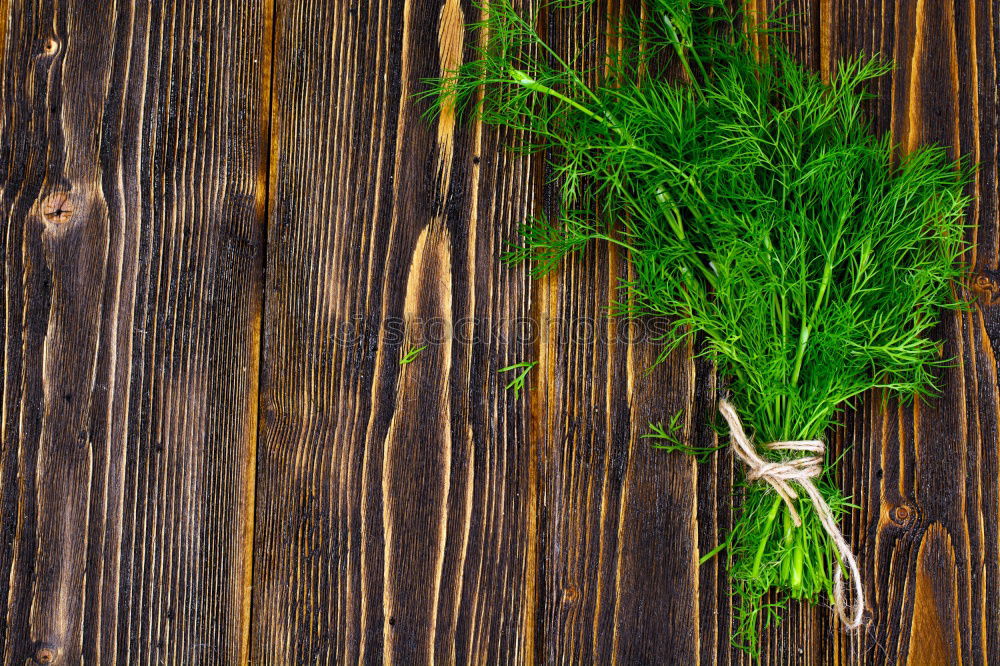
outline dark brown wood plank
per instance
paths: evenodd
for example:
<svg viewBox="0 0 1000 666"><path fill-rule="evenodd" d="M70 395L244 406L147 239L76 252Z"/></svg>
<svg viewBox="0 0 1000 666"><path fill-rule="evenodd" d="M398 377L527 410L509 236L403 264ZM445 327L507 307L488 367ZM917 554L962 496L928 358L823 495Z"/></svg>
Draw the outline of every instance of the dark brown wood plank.
<svg viewBox="0 0 1000 666"><path fill-rule="evenodd" d="M693 663L699 656L698 532L695 489L698 475L691 458L656 451L642 438L652 420L666 422L679 408L685 408L685 436L694 430L695 367L687 354L679 353L645 376L660 349L653 339L655 322L608 318L608 308L620 297L619 280L629 275L626 254L599 244L534 286L543 333L538 352L544 371L532 407L542 427L537 434L542 453L542 547L544 572L541 607L544 650L537 655L540 663ZM550 11L546 17L546 39L570 59L586 48L583 62L600 63L623 12L639 3L597 2L588 10Z"/></svg>
<svg viewBox="0 0 1000 666"><path fill-rule="evenodd" d="M854 444L845 461L842 484L860 500L861 510L854 512L851 535L861 554L869 598L870 623L860 636L838 635L837 652L852 663L987 663L1000 659L1000 641L997 636L1000 590L998 442L997 332L992 294L996 288L998 214L997 207L997 23L1000 7L996 2L929 3L916 0L900 0L877 7L861 1L835 5L830 13L831 59L856 51L883 52L897 61L897 71L879 86L880 101L873 105L877 126L890 130L904 151L929 141L949 146L953 155L966 154L982 165L970 192L977 197L969 209L970 238L979 245L973 253L972 295L979 299L972 311L947 318L938 330L947 340L943 353L957 362L943 374L943 396L925 405L882 408L873 396L851 421L844 440Z"/></svg>
<svg viewBox="0 0 1000 666"><path fill-rule="evenodd" d="M525 396L515 398L496 369L529 358L530 339L521 335L529 309L526 269L501 266L497 259L535 203L530 161L503 152L512 137L458 124L450 111L431 123L419 116L426 106L412 99L423 77L440 75L468 56L464 24L478 17L470 2L393 0L351 3L335 0L279 1L276 6L272 158L262 389L262 428L258 459L252 654L255 663L515 663L530 659L535 649L535 468ZM408 366L399 362L412 347L428 345Z"/></svg>
<svg viewBox="0 0 1000 666"><path fill-rule="evenodd" d="M262 1L116 3L67 1L0 2L0 214L3 218L0 253L3 258L0 487L3 538L0 542L0 647L4 663L46 662L61 663L235 663L246 656L247 596L259 322L261 313L264 198L260 174L264 161L265 19Z"/></svg>

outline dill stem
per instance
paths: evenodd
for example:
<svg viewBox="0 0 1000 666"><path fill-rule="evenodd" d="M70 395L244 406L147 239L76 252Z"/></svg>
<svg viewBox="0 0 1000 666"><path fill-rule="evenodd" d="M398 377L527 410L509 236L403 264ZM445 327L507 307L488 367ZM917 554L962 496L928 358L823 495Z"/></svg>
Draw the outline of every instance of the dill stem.
<svg viewBox="0 0 1000 666"><path fill-rule="evenodd" d="M806 345L810 336L812 323L814 323L824 299L832 277L832 261L829 254L826 259L822 278L812 310L808 318L804 317L799 340L791 382L793 388L797 386L801 370ZM785 436L790 436L789 430L791 426L792 415L789 411L786 415Z"/></svg>
<svg viewBox="0 0 1000 666"><path fill-rule="evenodd" d="M770 539L776 517L781 505L782 500L780 496L776 495L771 508L768 513L763 533L763 538L761 538L753 561L752 570L752 578L758 578L760 567L765 549Z"/></svg>
<svg viewBox="0 0 1000 666"><path fill-rule="evenodd" d="M822 303L823 303L832 275L832 262L828 258L824 267L824 271L812 314L812 318L815 319L819 312Z"/></svg>
<svg viewBox="0 0 1000 666"><path fill-rule="evenodd" d="M790 512L785 511L783 516L784 540L786 547L790 546L794 537L793 528ZM789 578L789 569L790 563L788 558L781 558L781 582L786 585Z"/></svg>
<svg viewBox="0 0 1000 666"><path fill-rule="evenodd" d="M672 34L673 38L673 46L687 78L688 82L692 84L698 91L701 95L701 90L695 85L696 81L693 71L690 66L689 62L684 52L684 48L677 37L672 24L666 15L664 19Z"/></svg>
<svg viewBox="0 0 1000 666"><path fill-rule="evenodd" d="M685 240L685 235L680 214L676 206L663 186L662 185L657 189L656 198L661 205L666 207L672 215L668 216L668 222L673 229L680 240Z"/></svg>
<svg viewBox="0 0 1000 666"><path fill-rule="evenodd" d="M668 16L664 13L663 20L669 31L672 44L688 80L688 81L704 100L704 94L700 87L691 67L685 51L685 45L682 43L672 22ZM695 52L691 51L703 75L707 79L707 73L700 59Z"/></svg>
<svg viewBox="0 0 1000 666"><path fill-rule="evenodd" d="M804 542L806 530L805 523L796 531L798 532L792 553L792 557L790 587L796 594L801 595L802 591L803 576Z"/></svg>
<svg viewBox="0 0 1000 666"><path fill-rule="evenodd" d="M620 131L615 127L610 125L604 117L597 114L581 104L550 87L540 83L526 73L511 66L509 72L515 83L524 87L529 90L542 93L553 97L572 106L594 120L616 131Z"/></svg>
<svg viewBox="0 0 1000 666"><path fill-rule="evenodd" d="M618 246L631 253L639 253L638 249L631 245L606 234L599 234L595 233L590 236L591 239L596 240L601 240Z"/></svg>
<svg viewBox="0 0 1000 666"><path fill-rule="evenodd" d="M731 531L725 540L721 542L699 559L699 566L704 564L720 552L728 547L732 540L735 532Z"/></svg>
<svg viewBox="0 0 1000 666"><path fill-rule="evenodd" d="M804 318L801 326L799 340L797 348L791 383L792 388L796 387L800 375L805 348L811 332L808 320Z"/></svg>

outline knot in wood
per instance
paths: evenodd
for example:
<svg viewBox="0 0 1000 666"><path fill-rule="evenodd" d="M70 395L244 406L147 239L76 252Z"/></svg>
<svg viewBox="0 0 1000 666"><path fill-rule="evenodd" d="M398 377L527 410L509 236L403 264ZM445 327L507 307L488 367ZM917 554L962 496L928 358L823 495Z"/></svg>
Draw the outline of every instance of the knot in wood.
<svg viewBox="0 0 1000 666"><path fill-rule="evenodd" d="M56 224L65 224L71 220L75 211L75 207L68 192L57 192L50 195L44 199L41 205L41 212L46 221Z"/></svg>
<svg viewBox="0 0 1000 666"><path fill-rule="evenodd" d="M34 660L40 664L50 664L55 662L57 653L56 649L49 645L41 645L37 647L34 656Z"/></svg>
<svg viewBox="0 0 1000 666"><path fill-rule="evenodd" d="M51 37L46 39L43 46L43 54L47 56L54 56L59 52L60 48L60 43L55 37Z"/></svg>
<svg viewBox="0 0 1000 666"><path fill-rule="evenodd" d="M898 527L905 527L913 521L916 512L908 505L898 505L892 512L892 520Z"/></svg>
<svg viewBox="0 0 1000 666"><path fill-rule="evenodd" d="M969 286L982 306L991 306L997 302L1000 297L1000 285L997 278L1000 277L995 271L984 270L973 275Z"/></svg>

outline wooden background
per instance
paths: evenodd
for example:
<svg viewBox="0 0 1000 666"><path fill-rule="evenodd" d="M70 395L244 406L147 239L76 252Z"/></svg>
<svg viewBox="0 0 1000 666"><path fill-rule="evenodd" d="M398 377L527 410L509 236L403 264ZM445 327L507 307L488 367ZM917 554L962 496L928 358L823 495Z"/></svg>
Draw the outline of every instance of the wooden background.
<svg viewBox="0 0 1000 666"><path fill-rule="evenodd" d="M510 663L748 663L729 647L732 613L721 561L696 564L731 524L732 456L720 452L706 465L651 449L639 434L684 407L684 435L701 444L714 443L715 382L711 367L681 352L645 376L657 349L645 326L604 317L618 279L628 275L627 256L602 246L540 282L496 259L525 216L553 205L543 161L503 151L515 136L443 118L428 124L410 94L469 55L463 24L479 15L468 0L0 0L0 332L0 648L3 663L117 664ZM1000 461L996 345L1000 340L1000 231L997 208L999 0L792 0L800 33L789 38L794 51L819 72L860 51L890 55L899 64L869 108L875 125L905 146L938 140L982 163L969 216L975 241L974 309L940 326L956 365L946 373L944 397L917 410L866 399L832 438L837 450L849 444L840 481L860 506L843 525L861 560L868 600L866 628L850 636L837 629L830 609L792 605L780 627L763 634L764 663L981 664L1000 662ZM582 24L572 12L546 11L542 31L564 53L597 39L592 59L625 0L606 0ZM504 390L498 367L537 359L527 395ZM412 365L398 364L409 347L433 341Z"/></svg>

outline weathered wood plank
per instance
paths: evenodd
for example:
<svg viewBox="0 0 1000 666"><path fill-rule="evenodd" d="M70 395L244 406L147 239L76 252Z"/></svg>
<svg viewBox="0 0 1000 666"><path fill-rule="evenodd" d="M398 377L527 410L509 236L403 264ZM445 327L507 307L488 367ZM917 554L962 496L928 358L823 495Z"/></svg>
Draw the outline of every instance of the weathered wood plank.
<svg viewBox="0 0 1000 666"><path fill-rule="evenodd" d="M854 444L844 461L843 485L860 500L861 509L853 514L852 533L865 565L871 621L862 636L838 636L837 652L852 663L988 663L1000 657L997 633L1000 591L998 539L1000 483L997 472L1000 458L995 348L1000 339L991 325L997 256L997 56L996 23L1000 8L996 2L925 3L918 0L902 0L879 7L881 19L875 19L871 3L851 2L830 11L831 59L861 50L892 55L898 70L880 86L880 99L874 106L877 126L890 130L904 151L931 140L951 147L952 155L965 154L982 165L971 191L977 198L969 208L970 238L979 244L972 257L977 304L970 312L947 318L939 329L946 339L943 355L957 360L943 375L942 396L925 405L882 408L873 396L850 422L846 440Z"/></svg>
<svg viewBox="0 0 1000 666"><path fill-rule="evenodd" d="M367 3L312 0L277 3L270 205L254 579L253 660L258 663L488 663L525 661L534 653L536 475L525 399L505 390L496 369L528 358L530 339L518 337L529 311L526 270L500 266L497 258L534 203L531 162L503 152L509 137L458 124L450 109L432 123L419 117L426 106L412 99L423 77L440 75L467 56L465 23L477 17L471 3L389 0ZM427 347L407 366L399 362L410 348Z"/></svg>
<svg viewBox="0 0 1000 666"><path fill-rule="evenodd" d="M0 645L4 663L172 663L200 661L235 663L245 651L249 529L252 525L251 466L256 424L257 334L261 309L263 242L262 137L265 25L261 2L110 3L106 2L0 2L3 51L0 57L0 254L3 258L0 489L3 537L0 541Z"/></svg>
<svg viewBox="0 0 1000 666"><path fill-rule="evenodd" d="M608 317L608 307L621 296L617 284L628 275L627 256L613 248L600 245L590 248L578 262L568 262L534 287L543 332L538 353L544 370L539 374L541 385L533 403L534 417L545 426L537 433L542 454L542 545L544 576L541 605L544 646L539 663L693 663L699 655L698 531L696 508L696 470L691 458L656 451L641 437L651 421L667 421L679 408L685 408L685 434L691 433L696 370L686 354L677 354L646 376L660 348L652 339L652 323ZM597 2L588 10L549 11L545 19L546 39L570 59L586 48L583 62L600 63L623 12L636 9L639 3Z"/></svg>
<svg viewBox="0 0 1000 666"><path fill-rule="evenodd" d="M547 196L541 163L502 153L509 137L457 124L450 113L428 124L411 98L422 76L436 75L467 55L461 23L476 16L471 3L391 0L357 4L277 2L274 105L269 104L270 3L124 7L117 4L0 2L0 211L3 215L2 406L0 586L8 602L2 621L4 662L51 655L63 662L242 661L247 657L257 374L264 208L269 209L262 431L255 539L253 657L262 663L396 661L745 663L728 645L732 622L723 560L696 565L731 524L732 464L727 453L704 465L654 451L639 437L650 423L685 408L685 435L714 443L715 383L710 367L679 354L645 377L658 346L644 335L651 323L606 319L618 278L628 275L627 257L601 246L539 283L495 260L520 220ZM905 148L936 139L982 162L973 209L977 307L941 326L958 364L947 372L944 397L917 409L868 398L832 438L844 458L840 481L860 505L846 525L864 566L870 622L859 635L843 635L828 609L792 605L783 624L763 636L765 663L981 663L1000 656L1000 555L996 360L998 280L996 2L788 3L800 31L786 37L792 52L827 75L839 57L882 51L900 64L870 106L877 129L891 130ZM594 38L593 59L623 2L598 2L582 25L568 12L548 12L542 25L552 42L568 53ZM530 399L503 390L497 367L537 358ZM406 367L397 362L411 347L428 347ZM272 125L271 173L261 138Z"/></svg>

